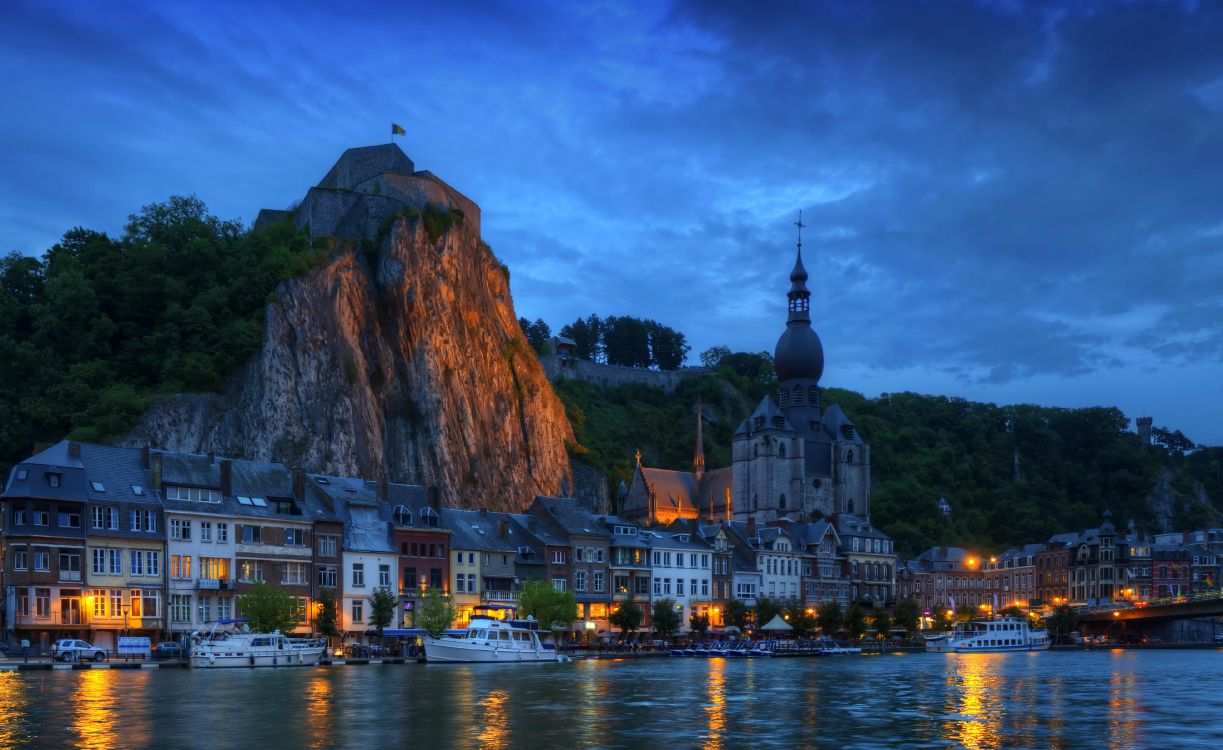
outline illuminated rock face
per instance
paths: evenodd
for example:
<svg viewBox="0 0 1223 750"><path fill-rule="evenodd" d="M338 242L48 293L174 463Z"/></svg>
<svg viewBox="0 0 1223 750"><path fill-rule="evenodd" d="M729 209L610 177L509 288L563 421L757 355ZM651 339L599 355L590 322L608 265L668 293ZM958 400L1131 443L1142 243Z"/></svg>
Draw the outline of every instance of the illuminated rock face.
<svg viewBox="0 0 1223 750"><path fill-rule="evenodd" d="M126 442L182 451L207 452L282 462L312 471L437 486L446 505L518 510L527 507L537 494L556 495L563 484L574 487L565 444L574 438L562 406L520 330L510 295L507 272L471 227L461 223L431 242L419 217L398 218L372 264L356 247L338 252L328 265L278 287L278 300L268 306L264 345L224 396L176 396L155 404Z"/></svg>

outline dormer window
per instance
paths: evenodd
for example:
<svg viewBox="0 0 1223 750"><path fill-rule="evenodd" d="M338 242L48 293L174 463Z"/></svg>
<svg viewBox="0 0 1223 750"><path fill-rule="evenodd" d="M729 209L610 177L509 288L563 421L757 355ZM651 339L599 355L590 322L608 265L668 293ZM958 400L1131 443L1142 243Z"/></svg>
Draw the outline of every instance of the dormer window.
<svg viewBox="0 0 1223 750"><path fill-rule="evenodd" d="M854 435L854 429L853 425L849 424L845 424L841 426L841 431L844 438L848 440L853 439Z"/></svg>
<svg viewBox="0 0 1223 750"><path fill-rule="evenodd" d="M425 525L431 527L437 527L438 523L438 514L431 507L427 507L421 510L421 518Z"/></svg>
<svg viewBox="0 0 1223 750"><path fill-rule="evenodd" d="M412 522L412 513L405 505L397 505L393 512L395 524L401 526L410 526Z"/></svg>
<svg viewBox="0 0 1223 750"><path fill-rule="evenodd" d="M47 472L46 477L48 482L51 487L56 488L60 487L62 482L62 473Z"/></svg>
<svg viewBox="0 0 1223 750"><path fill-rule="evenodd" d="M784 428L784 417L780 416L775 416L772 421L775 428L780 429Z"/></svg>

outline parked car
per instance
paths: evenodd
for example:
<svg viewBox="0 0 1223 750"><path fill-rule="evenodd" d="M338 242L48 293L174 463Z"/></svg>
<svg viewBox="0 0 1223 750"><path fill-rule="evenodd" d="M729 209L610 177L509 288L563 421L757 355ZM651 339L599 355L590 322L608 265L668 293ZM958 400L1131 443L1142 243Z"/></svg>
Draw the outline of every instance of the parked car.
<svg viewBox="0 0 1223 750"><path fill-rule="evenodd" d="M153 658L157 660L180 660L186 655L186 651L179 642L162 642L153 646Z"/></svg>
<svg viewBox="0 0 1223 750"><path fill-rule="evenodd" d="M82 661L91 660L99 662L107 658L106 650L93 646L84 640L64 639L56 641L52 648L52 655L53 659L66 662L71 661Z"/></svg>

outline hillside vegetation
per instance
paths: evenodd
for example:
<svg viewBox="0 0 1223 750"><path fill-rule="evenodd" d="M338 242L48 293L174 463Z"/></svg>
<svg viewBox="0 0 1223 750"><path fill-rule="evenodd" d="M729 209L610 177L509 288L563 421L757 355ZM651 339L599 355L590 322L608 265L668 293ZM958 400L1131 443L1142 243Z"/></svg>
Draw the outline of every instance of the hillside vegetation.
<svg viewBox="0 0 1223 750"><path fill-rule="evenodd" d="M1220 513L1198 497L1223 498L1220 470L1223 448L1198 448L1178 432L1156 429L1156 446L1144 447L1129 429L1129 420L1116 408L1069 409L1028 405L999 406L953 398L902 393L867 398L850 390L825 389L824 404L840 403L871 445L873 486L872 519L893 537L902 553L912 554L934 544L970 545L991 550L1045 540L1052 534L1096 526L1104 509L1111 509L1119 527L1132 518L1140 529L1157 532L1159 519L1147 498L1162 476L1170 478L1170 527L1181 529L1219 522ZM636 385L603 390L585 383L564 380L553 385L566 405L578 440L577 457L608 473L612 488L631 475L634 452L640 448L645 465L690 470L695 438L695 405L698 395L705 406L705 450L708 469L729 465L732 432L774 384L769 355L734 354L723 358L714 372L686 378L673 395ZM953 510L949 517L938 510L939 498L946 498Z"/></svg>
<svg viewBox="0 0 1223 750"><path fill-rule="evenodd" d="M0 463L4 470L42 445L69 436L75 439L103 442L120 438L129 431L155 393L221 390L225 378L259 348L263 334L263 312L278 283L308 270L328 256L325 243L314 246L288 223L246 232L238 222L217 220L195 197L171 197L167 202L147 206L132 217L118 240L88 229L74 228L38 259L14 253L0 260Z"/></svg>

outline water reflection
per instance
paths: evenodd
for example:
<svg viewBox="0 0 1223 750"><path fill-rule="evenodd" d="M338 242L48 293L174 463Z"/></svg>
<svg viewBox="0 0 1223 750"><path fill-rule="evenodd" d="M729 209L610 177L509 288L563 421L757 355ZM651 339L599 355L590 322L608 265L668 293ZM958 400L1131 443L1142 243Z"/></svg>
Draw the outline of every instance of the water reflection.
<svg viewBox="0 0 1223 750"><path fill-rule="evenodd" d="M305 688L306 708L306 722L311 740L311 747L319 748L331 747L335 745L332 711L332 694L333 690L330 675L312 677Z"/></svg>
<svg viewBox="0 0 1223 750"><path fill-rule="evenodd" d="M27 725L27 717L28 701L25 682L21 674L14 671L0 672L0 747L8 748L20 746L31 739L30 729Z"/></svg>
<svg viewBox="0 0 1223 750"><path fill-rule="evenodd" d="M1002 679L998 671L1008 655L994 654L966 654L953 660L958 668L958 679L950 678L953 683L951 712L959 715L947 723L946 738L972 750L1001 747L1002 743L1001 720L1004 710L1001 697ZM958 694L958 707L954 700Z"/></svg>
<svg viewBox="0 0 1223 750"><path fill-rule="evenodd" d="M1138 701L1141 688L1133 673L1125 671L1118 666L1111 672L1108 708L1110 744L1113 747L1133 747L1139 744L1139 730L1141 723L1141 705ZM1126 652L1115 649L1112 653L1114 660L1126 658Z"/></svg>
<svg viewBox="0 0 1223 750"><path fill-rule="evenodd" d="M706 750L720 750L723 746L723 740L726 729L726 696L725 692L726 684L726 659L712 659L709 664L708 685L708 704L705 708L708 722L708 728L706 740L703 746Z"/></svg>
<svg viewBox="0 0 1223 750"><path fill-rule="evenodd" d="M117 725L113 722L112 707L116 698L116 682L110 676L107 670L87 670L80 674L72 728L77 736L75 744L82 748L110 748L116 744L116 733Z"/></svg>
<svg viewBox="0 0 1223 750"><path fill-rule="evenodd" d="M479 747L488 750L502 750L507 747L510 735L508 714L506 704L509 698L508 692L504 690L492 690L480 704L483 709L484 728L478 736Z"/></svg>

